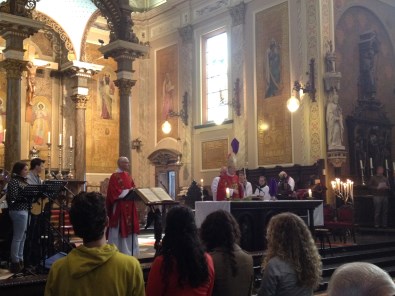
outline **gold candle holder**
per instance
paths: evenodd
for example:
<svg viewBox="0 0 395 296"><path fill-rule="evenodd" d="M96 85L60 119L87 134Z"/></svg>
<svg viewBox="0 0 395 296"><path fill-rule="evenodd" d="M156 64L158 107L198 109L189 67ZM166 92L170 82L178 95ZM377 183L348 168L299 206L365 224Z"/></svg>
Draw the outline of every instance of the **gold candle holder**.
<svg viewBox="0 0 395 296"><path fill-rule="evenodd" d="M72 167L73 151L73 147L69 147L69 172L67 176L67 179L73 179L74 177L74 175L72 173Z"/></svg>
<svg viewBox="0 0 395 296"><path fill-rule="evenodd" d="M62 149L63 145L59 144L61 145L58 145L59 151L59 171L57 175L56 174L57 179L61 180L62 178L63 180L62 169Z"/></svg>
<svg viewBox="0 0 395 296"><path fill-rule="evenodd" d="M53 177L51 173L51 145L52 147L51 143L47 143L48 149L47 159L48 169L46 176L45 176L47 180L53 179Z"/></svg>

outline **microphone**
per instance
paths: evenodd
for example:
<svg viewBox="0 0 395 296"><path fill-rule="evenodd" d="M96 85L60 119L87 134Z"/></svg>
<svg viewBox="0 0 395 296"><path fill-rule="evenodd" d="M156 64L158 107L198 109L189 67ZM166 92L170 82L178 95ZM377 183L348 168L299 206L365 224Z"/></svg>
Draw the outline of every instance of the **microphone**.
<svg viewBox="0 0 395 296"><path fill-rule="evenodd" d="M50 173L53 178L54 176L54 179L59 180L54 172L53 171Z"/></svg>
<svg viewBox="0 0 395 296"><path fill-rule="evenodd" d="M259 184L255 184L256 188L260 191L259 192L263 191L260 187L260 185Z"/></svg>

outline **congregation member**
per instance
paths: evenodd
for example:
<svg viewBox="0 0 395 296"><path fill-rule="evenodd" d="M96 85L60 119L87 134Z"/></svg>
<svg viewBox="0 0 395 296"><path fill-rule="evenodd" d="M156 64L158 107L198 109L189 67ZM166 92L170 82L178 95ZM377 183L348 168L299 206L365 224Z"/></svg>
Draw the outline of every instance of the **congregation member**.
<svg viewBox="0 0 395 296"><path fill-rule="evenodd" d="M213 259L215 272L215 276L213 294L219 296L223 295L230 296L251 295L253 282L253 261L252 257L242 250L238 244L240 239L240 231L238 223L231 214L223 210L219 210L208 215L203 223L201 227L201 237L205 245L207 250Z"/></svg>
<svg viewBox="0 0 395 296"><path fill-rule="evenodd" d="M26 237L26 232L28 224L28 211L30 211L31 203L27 199L23 197L22 192L27 185L27 181L28 167L26 163L22 162L16 162L12 169L10 182L8 184L6 199L8 204L9 214L12 224L13 234L10 253L11 259L10 271L13 273L17 273L24 269L24 248Z"/></svg>
<svg viewBox="0 0 395 296"><path fill-rule="evenodd" d="M328 285L327 296L370 296L374 295L387 296L391 296L395 295L395 284L391 277L383 270L377 266L370 263L360 262L354 262L352 263L348 263L338 267L332 276Z"/></svg>
<svg viewBox="0 0 395 296"><path fill-rule="evenodd" d="M133 257L120 253L115 245L106 243L105 232L109 222L106 210L105 199L99 192L82 192L73 198L69 214L71 223L76 235L83 239L83 245L72 250L67 256L57 260L52 266L49 273L45 289L45 296L95 296L99 295L136 296L145 296L143 274L139 262Z"/></svg>
<svg viewBox="0 0 395 296"><path fill-rule="evenodd" d="M271 218L267 231L267 240L268 246L266 256L263 263L263 267L264 271L260 289L258 295L261 296L312 296L314 290L319 284L321 279L322 267L321 259L309 229L303 220L295 214L289 213L281 213Z"/></svg>
<svg viewBox="0 0 395 296"><path fill-rule="evenodd" d="M248 196L252 196L253 192L251 183L247 181L247 179L245 173L242 171L241 170L238 174L240 184L242 185L243 193L243 198L250 197Z"/></svg>
<svg viewBox="0 0 395 296"><path fill-rule="evenodd" d="M219 173L219 176L215 177L212 182L211 187L211 189L213 197L213 201L215 201L217 200L217 196L218 184L221 176L225 175L227 171L227 167L226 166L222 166Z"/></svg>
<svg viewBox="0 0 395 296"><path fill-rule="evenodd" d="M126 157L120 157L117 162L118 168L116 172L111 175L108 188L106 201L108 216L109 214L109 223L108 242L116 245L120 252L129 255L137 256L139 252L138 236L140 229L138 216L135 203L131 197L136 186L132 178L129 174L129 159Z"/></svg>
<svg viewBox="0 0 395 296"><path fill-rule="evenodd" d="M239 179L236 173L236 167L233 161L229 160L226 173L220 177L218 185L217 196L217 201L222 201L228 199L241 199L244 195L243 191L242 186L239 181Z"/></svg>
<svg viewBox="0 0 395 296"><path fill-rule="evenodd" d="M269 192L269 186L267 185L266 178L265 176L260 176L258 180L258 185L255 191L254 195L260 197L261 197L261 199L266 201L271 200L271 196Z"/></svg>
<svg viewBox="0 0 395 296"><path fill-rule="evenodd" d="M389 184L388 180L383 174L385 169L381 166L378 166L376 170L376 175L371 177L368 184L369 188L373 191L374 217L374 226L377 228L381 226L386 229L388 222L388 206Z"/></svg>
<svg viewBox="0 0 395 296"><path fill-rule="evenodd" d="M179 296L183 295L194 296L198 296L212 295L214 283L214 270L213 261L210 255L204 251L203 245L200 241L192 210L186 207L176 206L168 212L166 220L165 235L162 241L162 247L161 254L155 258L149 273L146 291L146 296Z"/></svg>

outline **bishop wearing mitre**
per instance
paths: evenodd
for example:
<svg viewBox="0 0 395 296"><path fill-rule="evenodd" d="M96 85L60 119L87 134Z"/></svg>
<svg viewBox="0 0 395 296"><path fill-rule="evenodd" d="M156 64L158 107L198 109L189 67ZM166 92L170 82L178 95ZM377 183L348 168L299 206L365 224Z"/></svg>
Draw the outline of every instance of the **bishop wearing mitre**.
<svg viewBox="0 0 395 296"><path fill-rule="evenodd" d="M221 175L218 185L217 196L217 201L221 201L229 199L241 199L243 196L243 190L242 186L239 182L239 179L236 173L235 157L231 155L228 158L227 170L226 174Z"/></svg>

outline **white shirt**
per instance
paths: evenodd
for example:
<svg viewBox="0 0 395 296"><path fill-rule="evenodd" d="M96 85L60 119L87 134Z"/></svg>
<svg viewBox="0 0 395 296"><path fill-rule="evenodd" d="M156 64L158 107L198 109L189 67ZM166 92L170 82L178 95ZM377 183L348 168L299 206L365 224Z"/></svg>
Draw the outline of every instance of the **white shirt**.
<svg viewBox="0 0 395 296"><path fill-rule="evenodd" d="M211 185L211 189L213 196L213 200L216 201L217 199L217 193L218 185L220 178L219 176L218 176L214 178Z"/></svg>
<svg viewBox="0 0 395 296"><path fill-rule="evenodd" d="M290 187L291 191L294 191L295 186L295 182L294 180L290 175L287 179L287 182Z"/></svg>
<svg viewBox="0 0 395 296"><path fill-rule="evenodd" d="M254 195L258 196L263 197L263 200L267 200L267 201L271 199L271 197L269 191L269 186L266 185L262 188L258 187L255 192Z"/></svg>
<svg viewBox="0 0 395 296"><path fill-rule="evenodd" d="M252 190L252 186L250 182L247 181L245 185L243 184L242 183L243 188L243 192L244 196L243 195L244 199L246 197L252 196L253 192Z"/></svg>

